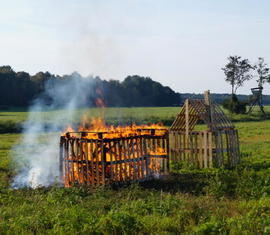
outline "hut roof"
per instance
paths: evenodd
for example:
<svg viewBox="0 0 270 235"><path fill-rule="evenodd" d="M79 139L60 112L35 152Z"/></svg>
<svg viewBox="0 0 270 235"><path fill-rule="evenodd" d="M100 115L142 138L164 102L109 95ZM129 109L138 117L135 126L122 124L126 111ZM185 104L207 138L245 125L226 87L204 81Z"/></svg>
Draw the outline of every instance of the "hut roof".
<svg viewBox="0 0 270 235"><path fill-rule="evenodd" d="M211 130L234 129L234 125L232 123L217 104L210 99L210 95L209 91L206 91L204 99L187 99L179 114L177 116L170 128L171 131L188 131L186 130L192 131L199 120L202 120L208 127Z"/></svg>

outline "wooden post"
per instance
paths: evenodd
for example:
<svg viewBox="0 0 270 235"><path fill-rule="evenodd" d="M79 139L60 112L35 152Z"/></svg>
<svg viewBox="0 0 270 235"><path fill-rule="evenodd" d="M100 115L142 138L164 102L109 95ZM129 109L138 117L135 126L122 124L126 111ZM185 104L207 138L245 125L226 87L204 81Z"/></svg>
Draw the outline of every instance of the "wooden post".
<svg viewBox="0 0 270 235"><path fill-rule="evenodd" d="M87 185L90 185L90 177L91 179L90 170L89 155L89 144L86 140L85 147L85 156L87 168Z"/></svg>
<svg viewBox="0 0 270 235"><path fill-rule="evenodd" d="M100 181L99 166L99 153L98 155L99 151L98 152L99 148L99 144L98 140L95 140L94 144L95 150L94 149L94 153L93 157L94 156L96 160L96 182L98 186L100 185Z"/></svg>
<svg viewBox="0 0 270 235"><path fill-rule="evenodd" d="M194 151L195 149L194 156L194 164L197 168L199 164L198 161L198 154L199 156L198 151L199 151L198 148L198 133L196 132L194 132Z"/></svg>
<svg viewBox="0 0 270 235"><path fill-rule="evenodd" d="M133 176L132 178L134 182L137 178L137 164L135 160L136 160L135 157L136 157L135 152L134 143L135 139L131 139L132 147L132 158L133 164L132 162L133 168Z"/></svg>
<svg viewBox="0 0 270 235"><path fill-rule="evenodd" d="M126 140L124 137L122 140L122 157L124 162L123 166L124 170L124 181L127 181L128 177L128 163L126 157L127 159L126 148Z"/></svg>
<svg viewBox="0 0 270 235"><path fill-rule="evenodd" d="M185 124L186 138L188 144L189 127L189 101L187 98L185 106Z"/></svg>
<svg viewBox="0 0 270 235"><path fill-rule="evenodd" d="M70 161L71 175L72 180L71 181L73 185L75 181L74 170L75 172L74 168L74 164L75 165L73 161L74 161L74 153L75 155L74 150L74 140L71 140L70 143L71 147L70 145L71 149L70 147L71 152L69 157Z"/></svg>
<svg viewBox="0 0 270 235"><path fill-rule="evenodd" d="M208 148L207 145L208 145L207 140L207 133L208 135L207 131L202 132L205 134L203 134L204 138L203 136L204 146L204 168L207 168L208 159L206 158L208 158L207 149Z"/></svg>
<svg viewBox="0 0 270 235"><path fill-rule="evenodd" d="M210 131L208 134L209 148L209 167L212 168L213 166L213 160L212 162L213 154L212 156L213 152L213 148L212 141L213 140L212 136L212 132Z"/></svg>
<svg viewBox="0 0 270 235"><path fill-rule="evenodd" d="M200 142L199 147L199 168L203 168L203 159L204 155L203 157L204 152L203 148L204 144L203 145L204 136L204 132L199 132L199 138Z"/></svg>
<svg viewBox="0 0 270 235"><path fill-rule="evenodd" d="M93 141L89 142L90 147L89 150L89 157L91 165L91 183L93 187L95 183L94 178L95 178L94 173L94 164L93 149Z"/></svg>
<svg viewBox="0 0 270 235"><path fill-rule="evenodd" d="M213 110L211 108L212 103L211 105L210 91L208 90L204 92L204 99L206 107L207 113L209 120L209 129L212 130L213 130L213 126L215 126L214 123Z"/></svg>
<svg viewBox="0 0 270 235"><path fill-rule="evenodd" d="M110 160L110 175L111 179L109 180L112 182L114 182L114 171L112 161L113 161L112 152L112 148L111 141L109 141L108 144L109 148Z"/></svg>
<svg viewBox="0 0 270 235"><path fill-rule="evenodd" d="M107 164L106 163L106 148L104 144L104 143L103 139L100 143L101 147L101 160L102 164L101 162L102 171L101 169L102 175L102 182L104 186L106 184L105 179L106 181L105 174L105 168Z"/></svg>

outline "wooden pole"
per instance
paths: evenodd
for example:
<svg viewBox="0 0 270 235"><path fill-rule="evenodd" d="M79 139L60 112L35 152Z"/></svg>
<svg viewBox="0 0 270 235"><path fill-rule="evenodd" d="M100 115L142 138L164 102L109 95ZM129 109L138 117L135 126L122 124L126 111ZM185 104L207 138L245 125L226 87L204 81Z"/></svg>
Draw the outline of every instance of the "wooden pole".
<svg viewBox="0 0 270 235"><path fill-rule="evenodd" d="M209 120L209 129L212 130L213 130L214 126L215 126L214 123L213 110L211 109L212 103L211 105L210 91L208 90L204 92L204 99L207 111L207 113Z"/></svg>
<svg viewBox="0 0 270 235"><path fill-rule="evenodd" d="M186 135L186 140L188 140L189 130L189 101L187 98L185 106L185 126L186 128L185 127Z"/></svg>

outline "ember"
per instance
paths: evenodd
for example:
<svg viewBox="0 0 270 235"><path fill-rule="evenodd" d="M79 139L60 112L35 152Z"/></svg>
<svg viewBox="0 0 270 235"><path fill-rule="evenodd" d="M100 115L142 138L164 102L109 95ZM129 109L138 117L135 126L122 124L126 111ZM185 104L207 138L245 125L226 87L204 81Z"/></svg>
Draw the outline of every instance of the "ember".
<svg viewBox="0 0 270 235"><path fill-rule="evenodd" d="M90 126L86 127L86 123L82 124L77 132L72 130L72 128L68 128L62 136L60 143L60 167L66 188L75 184L82 185L102 185L130 181L140 181L164 174L168 174L168 131L161 125L144 125L140 126L134 125L113 127L115 126L106 126L102 119L93 119Z"/></svg>

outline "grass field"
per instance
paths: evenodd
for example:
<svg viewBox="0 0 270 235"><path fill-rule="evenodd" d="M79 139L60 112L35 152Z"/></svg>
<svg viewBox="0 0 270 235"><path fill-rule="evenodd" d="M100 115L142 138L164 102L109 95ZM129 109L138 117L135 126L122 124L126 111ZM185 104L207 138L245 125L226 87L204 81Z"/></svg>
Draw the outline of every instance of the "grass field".
<svg viewBox="0 0 270 235"><path fill-rule="evenodd" d="M84 188L74 188L66 189L55 186L48 188L14 190L9 187L14 171L11 156L11 148L20 138L20 133L1 133L0 138L0 234L180 234L270 234L270 120L254 121L261 119L257 113L251 116L233 116L240 134L242 162L235 170L221 169L195 170L173 166L174 173L166 182L156 181L146 183L129 185L119 188L101 188L96 191ZM105 110L91 109L91 115L104 115L108 121L116 122L126 120L135 120L143 122L153 122L165 120L165 124L170 123L174 116L178 112L178 108L137 108L115 109L111 108ZM0 123L3 127L2 132L9 129L5 126L9 123L20 123L27 118L27 112L0 112ZM80 110L74 120L79 117L85 110ZM52 113L44 112L49 118Z"/></svg>
<svg viewBox="0 0 270 235"><path fill-rule="evenodd" d="M84 113L89 117L103 117L107 123L116 125L136 122L137 123L156 123L160 122L165 125L170 126L174 119L176 114L180 111L180 107L145 107L143 108L139 107L134 108L102 108L80 109L76 111L72 122L76 125ZM0 111L0 133L12 133L21 131L21 123L27 119L28 115L27 110L19 109L12 111ZM249 115L235 115L231 114L224 110L227 115L235 122L244 121L259 121L265 119L260 113L258 109L254 109L255 112ZM65 117L65 111L59 110L54 111L45 111L36 114L41 114L47 122L51 122L54 115L59 115L59 113ZM270 120L270 106L266 106L265 109Z"/></svg>

